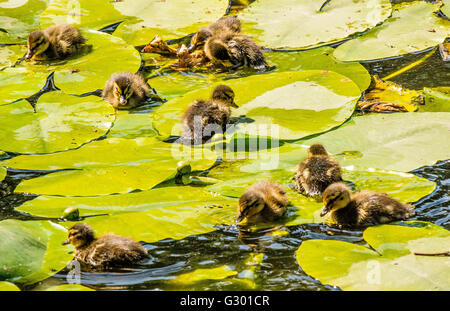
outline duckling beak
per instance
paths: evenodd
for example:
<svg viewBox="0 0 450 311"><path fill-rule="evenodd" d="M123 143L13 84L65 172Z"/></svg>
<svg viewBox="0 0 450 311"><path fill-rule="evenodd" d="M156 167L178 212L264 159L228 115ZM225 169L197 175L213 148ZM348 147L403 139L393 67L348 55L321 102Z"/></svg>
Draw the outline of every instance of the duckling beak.
<svg viewBox="0 0 450 311"><path fill-rule="evenodd" d="M127 100L124 96L120 96L119 101L120 104L122 105L126 105L127 104Z"/></svg>
<svg viewBox="0 0 450 311"><path fill-rule="evenodd" d="M320 217L322 217L326 215L329 211L330 210L328 206L325 206L322 210L320 214Z"/></svg>
<svg viewBox="0 0 450 311"><path fill-rule="evenodd" d="M241 222L245 219L246 216L244 214L240 213L235 222L237 224Z"/></svg>
<svg viewBox="0 0 450 311"><path fill-rule="evenodd" d="M29 49L25 57L25 60L28 60L32 58L34 54L32 54L34 53L30 50Z"/></svg>
<svg viewBox="0 0 450 311"><path fill-rule="evenodd" d="M60 244L65 245L70 244L69 240L67 239Z"/></svg>
<svg viewBox="0 0 450 311"><path fill-rule="evenodd" d="M231 104L231 107L238 108L240 107L233 101Z"/></svg>
<svg viewBox="0 0 450 311"><path fill-rule="evenodd" d="M196 46L194 45L190 45L187 49L189 53L191 53L195 50Z"/></svg>

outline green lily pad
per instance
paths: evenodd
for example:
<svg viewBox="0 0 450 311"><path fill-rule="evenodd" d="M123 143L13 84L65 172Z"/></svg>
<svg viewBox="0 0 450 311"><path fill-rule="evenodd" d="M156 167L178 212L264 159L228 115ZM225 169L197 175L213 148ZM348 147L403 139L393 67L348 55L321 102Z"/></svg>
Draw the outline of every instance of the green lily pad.
<svg viewBox="0 0 450 311"><path fill-rule="evenodd" d="M450 240L450 232L434 224L422 222L406 222L405 226L397 225L385 225L367 228L364 232L364 239L376 252L364 246L336 240L309 240L302 243L296 254L297 260L302 269L308 274L318 279L323 283L338 286L345 290L450 290L450 258L448 257L414 255L415 252L435 253L449 250Z"/></svg>
<svg viewBox="0 0 450 311"><path fill-rule="evenodd" d="M440 9L443 14L444 12L444 15L448 18L450 18L450 1L448 0L443 0L443 4L444 4Z"/></svg>
<svg viewBox="0 0 450 311"><path fill-rule="evenodd" d="M45 288L45 291L95 291L95 290L85 286L78 284L62 284L62 285L47 287L49 288Z"/></svg>
<svg viewBox="0 0 450 311"><path fill-rule="evenodd" d="M257 43L269 48L288 49L311 48L340 41L353 34L365 31L384 21L391 13L391 5L389 0L371 0L355 1L351 0L331 1L320 12L319 10L323 2L303 0L261 0L253 2L238 15L243 23L243 32L247 33L252 36Z"/></svg>
<svg viewBox="0 0 450 311"><path fill-rule="evenodd" d="M7 175L7 171L4 167L0 167L0 182L3 181L3 180L6 176Z"/></svg>
<svg viewBox="0 0 450 311"><path fill-rule="evenodd" d="M8 282L4 281L0 281L0 292L3 291L20 291L20 290L15 284Z"/></svg>
<svg viewBox="0 0 450 311"><path fill-rule="evenodd" d="M153 38L157 34L166 40L182 37L195 32L200 28L205 26L213 22L225 14L229 4L229 0L196 0L186 1L182 0L160 1L136 0L132 2L114 2L115 8L125 16L129 16L134 18L121 23L114 33L114 35L121 37L126 41L136 46L148 44Z"/></svg>
<svg viewBox="0 0 450 311"><path fill-rule="evenodd" d="M182 160L187 161L191 164L193 170L204 170L210 168L215 162L217 157L215 153L207 150L195 149L182 145L161 142L154 138L139 138L134 140L118 138L112 138L104 140L93 142L79 149L64 154L60 153L51 154L44 156L29 156L17 157L5 162L5 166L24 169L41 170L76 169L67 171L61 171L33 179L25 180L16 188L16 192L26 192L39 194L73 196L90 196L129 192L136 189L147 190L167 179L173 178L176 172L177 163ZM74 183L78 186L73 188Z"/></svg>
<svg viewBox="0 0 450 311"><path fill-rule="evenodd" d="M0 258L0 280L12 282L19 284L33 284L46 278L64 268L71 259L73 255L68 254L70 247L61 245L61 241L65 239L67 234L65 229L60 226L48 221L22 221L9 219L0 222L0 249L2 249L2 255Z"/></svg>
<svg viewBox="0 0 450 311"><path fill-rule="evenodd" d="M122 15L114 8L113 1L91 0L79 0L75 1L69 0L52 0L44 11L40 15L39 20L41 28L46 28L53 25L62 24L70 24L82 29L92 29L99 30L105 27L127 19L127 17Z"/></svg>
<svg viewBox="0 0 450 311"><path fill-rule="evenodd" d="M109 132L107 137L125 138L129 139L133 139L141 137L151 137L159 135L152 123L153 119L152 114L130 113L127 111L122 110L118 110L116 115L116 119L113 126Z"/></svg>
<svg viewBox="0 0 450 311"><path fill-rule="evenodd" d="M239 273L233 269L229 266L225 265L220 267L205 269L197 269L191 272L186 273L179 275L175 278L168 281L168 283L174 286L190 286L196 283L207 280L216 280L216 281L225 279L231 276L235 276Z"/></svg>
<svg viewBox="0 0 450 311"><path fill-rule="evenodd" d="M111 232L123 236L127 236L139 241L144 241L149 243L169 238L176 239L182 239L188 236L201 234L214 231L216 230L216 226L233 224L236 210L236 204L235 200L209 196L211 198L195 203L182 203L171 206L166 206L159 208L153 208L146 211L136 212L121 212L117 214L113 213L103 216L90 217L82 220L91 226L95 231L99 235ZM68 228L73 225L73 222L67 222L62 225Z"/></svg>
<svg viewBox="0 0 450 311"><path fill-rule="evenodd" d="M273 52L265 53L266 60L275 66L275 72L297 71L304 70L313 70L332 71L350 78L354 83L358 85L361 91L367 90L371 82L371 76L361 64L357 63L342 62L337 60L332 56L334 49L330 47L326 46L320 48L298 52Z"/></svg>
<svg viewBox="0 0 450 311"><path fill-rule="evenodd" d="M4 76L0 72L0 78L11 84L4 91L7 97L7 102L25 97L23 95L30 95L36 93L45 83L45 79L50 73L55 72L54 79L56 86L66 93L73 94L82 94L94 91L98 89L102 89L106 81L113 73L125 71L134 72L138 71L141 62L141 58L138 52L132 46L128 45L121 39L105 33L93 31L84 31L83 34L88 40L84 48L79 55L75 55L65 60L55 60L43 62L22 62L13 68L8 68L8 75ZM16 60L23 56L26 52L26 46L20 46L21 48L5 46L7 47L0 47L0 50L8 49L6 52L0 52L0 55L4 54L6 60L13 58L10 53L15 53Z"/></svg>
<svg viewBox="0 0 450 311"><path fill-rule="evenodd" d="M30 103L24 100L8 105L0 106L1 141L0 146L1 150L23 153L48 153L76 148L105 134L111 126L114 119L114 109L108 104L96 97L78 97L67 95L61 92L49 92L40 97L34 111Z"/></svg>
<svg viewBox="0 0 450 311"><path fill-rule="evenodd" d="M203 188L186 186L175 186L173 187L166 187L132 193L128 193L117 195L94 197L62 197L42 195L32 200L28 201L16 208L17 210L37 216L55 218L61 217L65 209L70 208L75 208L79 210L79 214L83 217L108 213L120 214L126 212L141 212L156 209L160 209L168 207L173 207L184 204L198 210L216 201L216 196L210 193Z"/></svg>
<svg viewBox="0 0 450 311"><path fill-rule="evenodd" d="M439 17L434 14L442 3L428 3L424 1L415 1L398 4L393 7L393 14L388 20L381 25L376 27L359 37L344 43L335 50L334 55L337 59L344 61L355 61L379 59L396 56L423 50L437 45L443 42L445 38L450 36L450 21Z"/></svg>
<svg viewBox="0 0 450 311"><path fill-rule="evenodd" d="M301 142L307 145L311 145L315 143L322 143L331 153L336 154L336 158L344 165L353 165L408 172L419 167L434 164L438 161L450 158L450 147L447 142L447 136L443 134L448 132L450 127L450 113L442 112L424 112L422 113L394 114L371 115L354 118L343 126L326 134Z"/></svg>
<svg viewBox="0 0 450 311"><path fill-rule="evenodd" d="M278 149L262 150L250 154L238 153L227 153L224 158L234 160L241 158L247 160L239 167L242 172L256 172L260 170L283 169L291 169L307 156L307 149L310 145L318 143L323 144L328 151L343 166L352 166L392 170L403 172L407 172L426 165L432 165L439 161L448 159L450 155L446 137L443 133L447 133L449 128L450 113L442 112L418 112L402 114L378 114L354 117L342 126L334 130L310 139L306 139L295 143L285 144ZM427 146L422 148L416 146Z"/></svg>
<svg viewBox="0 0 450 311"><path fill-rule="evenodd" d="M236 198L240 197L250 185L260 180L269 180L281 184L285 190L289 198L291 207L289 207L285 221L285 225L295 225L310 222L320 223L325 220L319 215L323 206L323 202L301 195L289 187L294 184L292 178L295 173L295 169L287 170L279 169L281 170L272 170L255 173L248 173L244 176L234 178L206 187L210 191L225 196ZM404 202L415 202L434 191L436 186L434 182L410 174L391 171L387 171L349 167L343 167L343 179L352 182L356 191L372 191L389 194L392 197ZM239 171L239 166L236 165L229 168L230 171ZM214 169L210 175L214 176Z"/></svg>
<svg viewBox="0 0 450 311"><path fill-rule="evenodd" d="M12 44L26 41L26 39L28 32L37 28L39 20L39 13L45 9L47 2L44 0L23 0L19 1L15 0L5 0L0 3L0 29L2 29L6 32L0 31L0 44Z"/></svg>
<svg viewBox="0 0 450 311"><path fill-rule="evenodd" d="M353 112L356 102L360 95L360 90L351 80L337 73L326 71L310 70L298 72L287 72L253 76L225 81L226 85L230 86L235 91L235 100L240 109L232 110L232 116L239 116L243 115L254 120L254 123L240 123L231 131L256 136L267 136L284 139L296 139L325 131L340 124L350 117ZM169 101L156 110L154 117L156 127L162 136L179 135L181 131L180 117L191 102L200 98L209 98L212 88L204 88L184 95Z"/></svg>
<svg viewBox="0 0 450 311"><path fill-rule="evenodd" d="M419 111L440 112L450 112L450 87L439 87L435 88L424 88L423 92L425 96L425 105L419 107Z"/></svg>

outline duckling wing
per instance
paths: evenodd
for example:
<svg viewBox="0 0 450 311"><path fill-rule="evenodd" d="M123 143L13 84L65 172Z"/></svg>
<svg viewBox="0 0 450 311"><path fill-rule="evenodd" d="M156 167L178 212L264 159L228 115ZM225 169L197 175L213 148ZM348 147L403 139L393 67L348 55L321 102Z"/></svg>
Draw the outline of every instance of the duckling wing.
<svg viewBox="0 0 450 311"><path fill-rule="evenodd" d="M236 60L254 68L258 70L265 69L269 67L266 61L263 53L261 48L254 43L252 39L248 37L243 35L238 35L240 36L235 36L230 40L227 43L231 53Z"/></svg>

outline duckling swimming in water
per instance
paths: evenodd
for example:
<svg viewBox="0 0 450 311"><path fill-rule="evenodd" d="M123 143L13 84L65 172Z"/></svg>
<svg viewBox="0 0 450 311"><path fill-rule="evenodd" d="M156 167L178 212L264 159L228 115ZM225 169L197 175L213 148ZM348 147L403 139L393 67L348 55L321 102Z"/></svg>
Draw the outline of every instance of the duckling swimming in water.
<svg viewBox="0 0 450 311"><path fill-rule="evenodd" d="M204 48L205 54L210 60L212 64L227 67L228 62L232 64L231 69L235 69L241 66L247 66L255 69L256 70L266 70L270 68L265 59L262 49L254 43L250 37L231 31L222 31L207 39Z"/></svg>
<svg viewBox="0 0 450 311"><path fill-rule="evenodd" d="M210 99L206 101L204 100L197 100L191 103L181 118L182 126L182 138L195 144L200 144L205 142L209 139L216 133L220 132L222 133L226 130L226 126L229 120L231 113L230 107L238 108L234 101L235 94L231 88L225 85L218 85L213 91Z"/></svg>
<svg viewBox="0 0 450 311"><path fill-rule="evenodd" d="M115 108L120 110L133 108L138 106L146 100L150 98L160 101L162 100L150 86L144 80L141 75L124 71L123 73L114 73L106 83L102 93L103 98Z"/></svg>
<svg viewBox="0 0 450 311"><path fill-rule="evenodd" d="M235 223L239 223L245 219L250 224L275 220L285 214L289 200L284 190L279 184L268 181L261 181L254 184L239 198L238 209L239 214Z"/></svg>
<svg viewBox="0 0 450 311"><path fill-rule="evenodd" d="M332 183L342 181L340 164L329 156L323 145L319 144L314 144L308 148L308 158L299 163L297 167L297 171L294 177L296 190L300 193L305 193L310 196L320 195L321 196L324 190Z"/></svg>
<svg viewBox="0 0 450 311"><path fill-rule="evenodd" d="M188 51L191 52L197 49L203 49L204 46L207 39L221 31L229 31L237 33L241 32L241 23L237 16L225 16L227 17L222 17L213 23L206 27L202 28L192 37Z"/></svg>
<svg viewBox="0 0 450 311"><path fill-rule="evenodd" d="M79 51L87 39L82 36L80 30L70 25L54 25L56 26L51 26L44 30L37 30L30 33L27 40L27 44L28 50L24 60L28 60L32 59L37 60L60 59L65 58Z"/></svg>
<svg viewBox="0 0 450 311"><path fill-rule="evenodd" d="M94 267L101 267L105 268L109 267L122 266L136 263L149 257L147 250L139 243L129 238L110 234L106 234L98 238L95 238L93 229L85 223L78 223L68 230L68 239L61 243L65 245L70 243L75 246L74 255L77 260L87 265Z"/></svg>
<svg viewBox="0 0 450 311"><path fill-rule="evenodd" d="M343 182L334 183L327 187L323 194L323 202L325 206L320 214L323 218L329 211L331 220L338 225L342 227L362 227L386 223L398 220L407 219L415 214L413 205L408 204L404 204L394 199L383 193L367 192L352 193L351 189Z"/></svg>

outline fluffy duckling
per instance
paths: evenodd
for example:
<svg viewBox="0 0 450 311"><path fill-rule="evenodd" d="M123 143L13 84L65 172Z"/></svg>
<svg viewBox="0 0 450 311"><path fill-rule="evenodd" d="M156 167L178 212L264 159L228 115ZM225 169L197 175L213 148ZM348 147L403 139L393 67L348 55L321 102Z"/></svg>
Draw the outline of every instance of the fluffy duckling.
<svg viewBox="0 0 450 311"><path fill-rule="evenodd" d="M114 73L106 83L102 92L103 98L115 108L120 110L133 108L138 106L149 98L157 100L162 100L149 85L144 80L141 75L124 71L123 73Z"/></svg>
<svg viewBox="0 0 450 311"><path fill-rule="evenodd" d="M268 181L261 181L254 184L240 197L238 205L238 216L235 223L239 223L245 219L249 225L260 222L271 221L275 220L285 214L289 200L284 190L279 184Z"/></svg>
<svg viewBox="0 0 450 311"><path fill-rule="evenodd" d="M189 48L189 53L197 49L203 49L204 46L207 39L221 31L229 31L237 33L241 32L241 23L237 16L225 16L227 17L222 17L215 22L206 27L202 28L192 37Z"/></svg>
<svg viewBox="0 0 450 311"><path fill-rule="evenodd" d="M149 258L147 250L139 243L129 238L119 236L112 234L107 234L95 239L93 228L85 223L78 223L68 230L68 239L61 243L65 245L70 243L75 246L74 255L77 260L82 263L94 267L101 267L105 268L117 266L121 266L133 264L145 259Z"/></svg>
<svg viewBox="0 0 450 311"><path fill-rule="evenodd" d="M321 212L321 216L325 216L329 211L331 220L338 225L342 227L362 227L391 222L397 220L407 219L415 214L413 205L404 204L394 199L383 193L366 192L352 193L351 189L343 182L334 183L327 187L323 194L323 201L325 206Z"/></svg>
<svg viewBox="0 0 450 311"><path fill-rule="evenodd" d="M204 100L197 100L190 104L184 113L181 119L182 125L182 139L198 144L204 143L216 133L222 133L226 130L226 126L229 120L231 113L230 107L238 108L234 101L235 94L231 88L225 85L218 85L213 91L210 99L206 101Z"/></svg>
<svg viewBox="0 0 450 311"><path fill-rule="evenodd" d="M297 171L294 177L296 190L300 193L305 193L310 196L320 195L321 196L324 190L332 183L342 181L340 164L329 156L323 145L319 144L314 144L308 148L308 158L301 162L297 167Z"/></svg>
<svg viewBox="0 0 450 311"><path fill-rule="evenodd" d="M80 30L70 25L55 25L43 30L37 30L30 33L27 40L28 51L25 57L27 61L31 59L37 60L60 59L65 58L79 51L87 39L82 36Z"/></svg>
<svg viewBox="0 0 450 311"><path fill-rule="evenodd" d="M265 70L269 69L269 65L266 62L262 49L254 43L250 37L231 31L223 31L211 37L206 41L204 48L205 54L211 61L213 65L221 65L227 67L228 63L232 64L231 70L242 66L247 66L259 70Z"/></svg>

